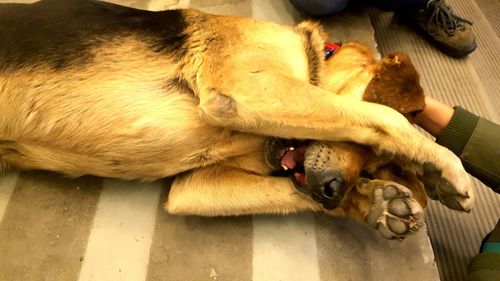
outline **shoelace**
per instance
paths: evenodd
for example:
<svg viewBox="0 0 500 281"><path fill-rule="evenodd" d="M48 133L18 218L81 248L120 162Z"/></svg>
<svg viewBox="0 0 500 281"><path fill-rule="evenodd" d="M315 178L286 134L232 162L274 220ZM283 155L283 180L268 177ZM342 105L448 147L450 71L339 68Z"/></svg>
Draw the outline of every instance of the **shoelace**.
<svg viewBox="0 0 500 281"><path fill-rule="evenodd" d="M466 23L472 26L472 22L469 21L454 14L451 8L442 1L440 0L430 0L427 4L427 10L432 10L432 13L429 19L428 24L428 31L433 34L442 33L444 32L450 36L453 36L458 29L463 27L465 22Z"/></svg>

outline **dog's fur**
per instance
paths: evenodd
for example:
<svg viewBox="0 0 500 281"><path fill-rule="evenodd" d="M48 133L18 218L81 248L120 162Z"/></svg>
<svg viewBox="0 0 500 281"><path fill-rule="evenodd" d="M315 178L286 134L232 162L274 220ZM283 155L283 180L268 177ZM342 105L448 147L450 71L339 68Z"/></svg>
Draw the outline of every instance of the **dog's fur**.
<svg viewBox="0 0 500 281"><path fill-rule="evenodd" d="M262 213L286 213L304 210L324 211L322 205L298 194L288 178L271 176L273 169L265 162L264 145L270 137L317 141L308 150L310 155L319 144L329 147L330 151L343 145L351 146L346 155L358 159L349 181L353 187L340 207L327 213L344 214L377 226L386 237L399 237L417 229L421 222L421 209L407 189L389 181L399 177L384 170L376 180L359 179L359 172L366 168L365 150L391 160L406 171L417 172L432 197L455 209L470 210L473 199L469 180L458 159L453 153L425 138L398 112L386 106L360 101L364 99L388 105L410 115L424 107L417 92L415 100L393 104L394 98L382 98L421 88L400 88L394 79L412 80L415 76L390 68L400 64L401 55L390 56L378 63L367 48L355 43L345 44L333 58L324 62L323 52L326 36L319 25L308 21L295 26L285 26L243 18L209 15L194 10L147 12L101 2L79 0L65 1L45 0L31 5L5 4L0 6L0 167L14 166L23 169L46 169L74 176L87 174L126 179L152 180L176 175L166 207L169 212L210 216ZM396 230L394 225L387 230L387 214L380 211L402 201L407 207L397 217L408 229ZM341 167L343 162L331 162L332 166ZM338 144L345 141L364 145Z"/></svg>

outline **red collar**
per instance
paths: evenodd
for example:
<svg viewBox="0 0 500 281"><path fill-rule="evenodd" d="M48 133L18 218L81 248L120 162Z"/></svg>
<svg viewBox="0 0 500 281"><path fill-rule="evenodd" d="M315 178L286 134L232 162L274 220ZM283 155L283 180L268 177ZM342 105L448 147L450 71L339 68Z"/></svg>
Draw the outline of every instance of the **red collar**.
<svg viewBox="0 0 500 281"><path fill-rule="evenodd" d="M327 42L325 45L325 60L329 59L332 55L338 51L339 48L340 50L341 44L342 43L335 43Z"/></svg>

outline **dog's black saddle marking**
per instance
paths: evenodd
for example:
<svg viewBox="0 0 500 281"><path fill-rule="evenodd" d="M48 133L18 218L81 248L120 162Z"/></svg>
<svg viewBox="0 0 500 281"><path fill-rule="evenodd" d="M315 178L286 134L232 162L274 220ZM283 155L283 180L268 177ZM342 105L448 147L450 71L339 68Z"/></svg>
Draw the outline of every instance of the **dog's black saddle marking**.
<svg viewBox="0 0 500 281"><path fill-rule="evenodd" d="M135 36L142 42L149 44L152 49L158 52L169 52L171 56L180 51L187 37L184 33L186 23L181 11L176 10L157 12L152 12L130 8L108 3L90 0L44 0L31 4L0 4L0 67L12 66L17 67L42 63L47 63L55 70L79 63L85 63L92 59L89 50L118 36Z"/></svg>

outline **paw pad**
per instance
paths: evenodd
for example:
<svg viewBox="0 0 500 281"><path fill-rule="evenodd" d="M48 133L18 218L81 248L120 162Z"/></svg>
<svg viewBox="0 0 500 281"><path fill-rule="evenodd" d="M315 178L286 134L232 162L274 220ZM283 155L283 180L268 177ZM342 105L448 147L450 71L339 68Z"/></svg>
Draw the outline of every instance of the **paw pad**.
<svg viewBox="0 0 500 281"><path fill-rule="evenodd" d="M419 203L412 196L410 189L396 183L388 183L383 185L376 187L373 193L373 198L371 210L366 217L366 221L375 228L385 237L389 239L402 239L406 236L419 230L423 223L424 217L423 210Z"/></svg>

